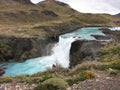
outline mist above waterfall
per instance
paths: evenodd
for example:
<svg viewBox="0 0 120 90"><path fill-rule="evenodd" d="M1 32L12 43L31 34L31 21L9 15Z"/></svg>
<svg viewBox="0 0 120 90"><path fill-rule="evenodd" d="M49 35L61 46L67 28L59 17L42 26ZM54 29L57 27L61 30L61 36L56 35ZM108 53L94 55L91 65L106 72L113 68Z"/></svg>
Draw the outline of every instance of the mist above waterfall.
<svg viewBox="0 0 120 90"><path fill-rule="evenodd" d="M66 68L69 67L69 62L70 64L69 58L70 50L72 42L73 42L79 38L77 37L73 37L65 38L59 37L59 44L58 42L52 50L53 51L52 58L53 56L56 61L57 62L62 66Z"/></svg>

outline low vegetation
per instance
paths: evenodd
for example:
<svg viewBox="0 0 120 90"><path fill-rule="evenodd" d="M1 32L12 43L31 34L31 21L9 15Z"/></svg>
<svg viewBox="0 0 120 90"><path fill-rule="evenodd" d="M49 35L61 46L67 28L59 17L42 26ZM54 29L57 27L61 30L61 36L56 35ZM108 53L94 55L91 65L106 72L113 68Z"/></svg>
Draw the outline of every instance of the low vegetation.
<svg viewBox="0 0 120 90"><path fill-rule="evenodd" d="M66 89L69 85L68 84L64 79L58 78L53 78L49 79L40 84L36 87L35 86L34 90L66 90Z"/></svg>
<svg viewBox="0 0 120 90"><path fill-rule="evenodd" d="M119 41L117 42L113 42L107 43L105 47L101 50L100 54L101 60L99 61L103 64L101 68L103 70L110 68L118 70L120 70L120 45Z"/></svg>

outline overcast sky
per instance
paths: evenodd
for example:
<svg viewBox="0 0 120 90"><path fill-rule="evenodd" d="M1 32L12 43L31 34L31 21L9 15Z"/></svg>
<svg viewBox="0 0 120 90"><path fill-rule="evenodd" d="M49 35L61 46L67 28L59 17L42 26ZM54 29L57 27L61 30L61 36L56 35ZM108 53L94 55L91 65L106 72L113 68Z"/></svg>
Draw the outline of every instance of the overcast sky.
<svg viewBox="0 0 120 90"><path fill-rule="evenodd" d="M68 4L73 8L78 11L85 13L102 13L115 14L120 13L120 0L57 0L63 2L64 2ZM44 1L42 0L30 0L34 3L37 3L41 1Z"/></svg>

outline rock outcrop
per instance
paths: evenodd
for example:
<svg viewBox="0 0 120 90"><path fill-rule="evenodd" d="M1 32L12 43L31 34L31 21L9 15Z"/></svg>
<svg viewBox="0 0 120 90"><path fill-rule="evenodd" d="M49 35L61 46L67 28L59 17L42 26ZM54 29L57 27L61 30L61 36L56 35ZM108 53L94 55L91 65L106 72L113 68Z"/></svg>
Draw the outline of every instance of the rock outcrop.
<svg viewBox="0 0 120 90"><path fill-rule="evenodd" d="M21 62L26 60L27 59L38 57L45 55L47 55L49 53L50 55L50 51L47 51L47 45L51 43L55 44L53 43L56 41L49 39L44 40L37 38L23 38L7 37L0 37L0 61L16 61ZM49 48L51 51L52 46L51 48Z"/></svg>
<svg viewBox="0 0 120 90"><path fill-rule="evenodd" d="M91 60L95 60L100 59L98 57L98 53L100 50L104 45L102 42L96 41L77 41L73 43L71 48L70 57L70 67L72 67L78 64L79 64L85 60L89 60L87 61Z"/></svg>

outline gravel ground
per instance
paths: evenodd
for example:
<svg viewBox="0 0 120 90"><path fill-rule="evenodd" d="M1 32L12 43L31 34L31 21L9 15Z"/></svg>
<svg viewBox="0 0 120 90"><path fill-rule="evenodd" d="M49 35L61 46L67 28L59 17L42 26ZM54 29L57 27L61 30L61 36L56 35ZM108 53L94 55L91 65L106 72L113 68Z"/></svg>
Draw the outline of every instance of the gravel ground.
<svg viewBox="0 0 120 90"><path fill-rule="evenodd" d="M4 84L0 84L0 90L33 90L34 86L35 87L37 86L34 84L30 85L22 83L16 83L18 84L12 83L6 83Z"/></svg>
<svg viewBox="0 0 120 90"><path fill-rule="evenodd" d="M106 76L106 75L98 77L98 78L86 80L82 82L78 83L80 84L75 84L68 89L69 90L120 90L120 73L119 75L110 77Z"/></svg>

